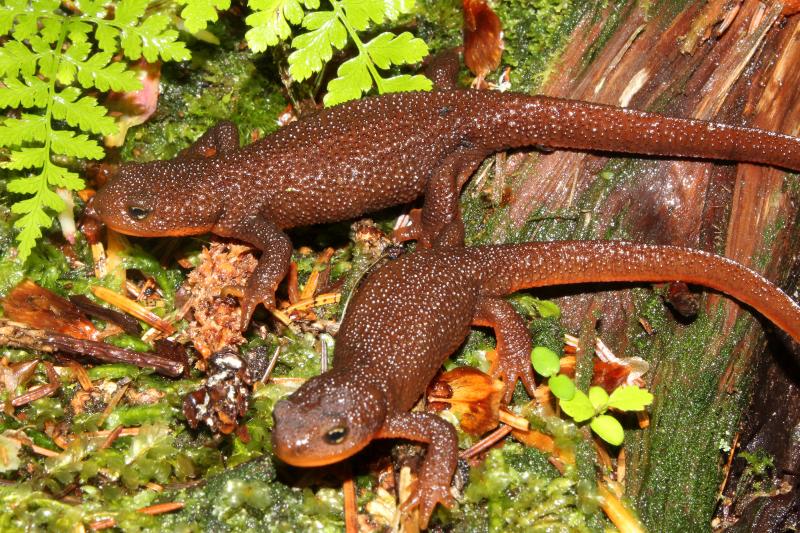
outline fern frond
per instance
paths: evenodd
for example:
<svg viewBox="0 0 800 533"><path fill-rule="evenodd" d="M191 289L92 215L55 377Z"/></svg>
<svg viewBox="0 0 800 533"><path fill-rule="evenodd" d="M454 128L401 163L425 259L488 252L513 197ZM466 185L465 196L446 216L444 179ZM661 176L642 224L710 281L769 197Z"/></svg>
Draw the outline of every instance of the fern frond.
<svg viewBox="0 0 800 533"><path fill-rule="evenodd" d="M12 212L21 216L14 223L18 229L19 257L25 259L52 219L52 213L65 209L65 203L54 189L79 190L85 186L78 174L53 161L54 154L62 158L102 159L104 152L96 136L113 134L117 129L116 123L94 96L86 95L85 91L132 91L142 87L136 73L114 58L121 53L129 59L144 58L150 62L189 59L189 53L170 24L169 18L162 14L145 15L148 0L120 0L110 19L105 0L81 0L71 4L71 10L61 10L59 0L6 0L0 12L0 34L4 43L0 49L0 108L19 109L19 116L0 119L0 145L9 148L9 157L0 166L10 172L7 189L11 194L30 196L12 205ZM85 12L70 15L77 8Z"/></svg>
<svg viewBox="0 0 800 533"><path fill-rule="evenodd" d="M334 50L341 50L352 40L359 54L340 65L336 78L329 83L324 103L328 106L359 97L375 85L379 93L416 90L429 90L433 84L423 76L400 75L384 79L379 70L418 62L427 55L428 49L424 41L407 32L398 35L388 32L382 33L367 43L363 42L359 34L371 26L395 19L402 13L411 12L415 3L411 0L330 0L332 10L303 12L303 7L310 10L318 8L318 2L294 0L251 0L250 5L255 12L245 20L252 28L245 34L249 45L254 51L261 51L289 38L292 32L291 25L299 25L307 31L294 37L291 42L293 52L288 56L289 72L295 80L302 81L321 71L333 55Z"/></svg>

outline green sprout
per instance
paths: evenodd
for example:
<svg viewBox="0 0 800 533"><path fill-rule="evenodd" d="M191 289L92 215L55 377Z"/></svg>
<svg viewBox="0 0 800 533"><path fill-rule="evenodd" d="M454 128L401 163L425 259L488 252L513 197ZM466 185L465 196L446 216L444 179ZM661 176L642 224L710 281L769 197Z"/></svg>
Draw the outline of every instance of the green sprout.
<svg viewBox="0 0 800 533"><path fill-rule="evenodd" d="M642 411L653 402L653 395L645 389L631 385L624 385L617 388L609 395L603 388L596 386L590 387L588 394L576 388L572 380L559 372L560 364L558 355L548 348L539 346L534 348L531 353L531 358L535 371L548 379L548 384L554 396L558 398L561 409L577 423L591 420L590 427L600 438L615 446L622 444L624 437L623 427L616 418L606 413L610 409L621 411Z"/></svg>
<svg viewBox="0 0 800 533"><path fill-rule="evenodd" d="M189 59L189 53L183 43L177 41L178 33L168 28L171 20L164 14L145 15L148 0L121 0L113 10L107 10L104 0L82 0L71 3L68 11L58 0L7 0L0 9L0 30L4 43L0 51L0 109L17 110L18 115L2 118L0 124L0 148L8 148L8 159L0 167L11 171L7 188L9 192L29 197L14 203L11 211L20 216L14 224L18 228L19 258L24 261L53 219L49 212L70 211L71 192L84 188L84 181L67 167L67 159L102 159L105 153L95 137L117 132L116 124L96 98L97 92L138 90L142 87L134 71L114 57L121 53L129 60L144 58L147 62Z"/></svg>

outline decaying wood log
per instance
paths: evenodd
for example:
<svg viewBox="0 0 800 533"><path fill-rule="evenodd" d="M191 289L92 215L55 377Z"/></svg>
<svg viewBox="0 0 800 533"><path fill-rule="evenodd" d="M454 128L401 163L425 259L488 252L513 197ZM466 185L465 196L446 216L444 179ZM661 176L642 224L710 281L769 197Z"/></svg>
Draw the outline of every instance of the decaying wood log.
<svg viewBox="0 0 800 533"><path fill-rule="evenodd" d="M488 226L490 234L472 236L474 240L549 240L563 238L623 238L639 242L686 245L723 254L756 269L794 295L797 278L799 178L769 167L655 159L612 158L608 155L560 151L542 154L516 153L496 166L494 190L511 188ZM756 127L798 135L800 124L800 16L785 18L780 2L749 0L711 0L707 2L609 2L580 21L542 93ZM656 396L650 429L634 435L627 448L627 490L644 521L655 530L708 530L715 511L724 453L719 450L731 443L750 398L759 394L751 379L758 361L773 364L777 359L763 355L764 331L746 309L714 293L703 296L703 315L693 322L674 317L649 290L602 290L552 291L558 301L570 329L580 331L588 312L595 309L602 337L618 355L646 357L654 368L649 379ZM638 318L643 317L657 330L653 337L639 326ZM794 366L794 383L800 379Z"/></svg>

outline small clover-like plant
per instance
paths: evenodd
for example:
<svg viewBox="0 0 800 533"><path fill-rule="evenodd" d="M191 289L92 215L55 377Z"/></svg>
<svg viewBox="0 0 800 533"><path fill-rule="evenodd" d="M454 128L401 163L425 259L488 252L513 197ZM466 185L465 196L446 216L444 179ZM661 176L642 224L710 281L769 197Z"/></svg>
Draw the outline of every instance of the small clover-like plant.
<svg viewBox="0 0 800 533"><path fill-rule="evenodd" d="M59 0L6 0L0 8L0 30L4 43L0 51L0 109L16 109L17 115L4 118L0 124L0 146L9 149L8 159L0 165L11 172L7 187L9 192L30 197L13 204L12 211L20 216L14 225L21 230L17 236L20 260L26 260L44 228L51 226L52 217L48 212L60 212L68 207L63 198L71 199L68 192L84 188L83 180L64 165L68 158L102 159L105 152L94 137L116 133L116 124L96 98L97 92L137 90L142 86L134 71L115 58L121 52L129 60L143 59L149 62L189 59L189 53L183 43L177 41L178 33L170 28L171 21L166 14L145 15L149 0L122 0L109 10L106 0L76 0L63 8Z"/></svg>
<svg viewBox="0 0 800 533"><path fill-rule="evenodd" d="M591 420L590 427L600 438L615 446L622 444L624 437L623 427L617 419L607 413L610 408L620 411L642 411L653 402L653 395L645 389L631 385L624 385L617 388L609 395L602 387L591 386L587 394L576 388L572 380L559 372L559 356L546 347L536 347L532 350L531 359L535 370L541 375L548 378L548 385L553 395L558 398L561 409L577 423Z"/></svg>
<svg viewBox="0 0 800 533"><path fill-rule="evenodd" d="M323 103L329 106L360 97L375 85L379 93L420 90L430 90L432 82L422 75L398 75L385 78L379 70L418 62L429 53L424 41L407 32L397 35L390 32L381 32L366 43L359 34L372 26L395 20L401 14L410 12L414 5L414 0L330 0L330 10L319 10L320 0L251 0L250 7L255 11L245 20L251 27L246 36L250 48L255 51L262 51L292 36L292 26L300 25L307 31L293 37L291 43L293 50L288 58L289 72L295 80L302 81L321 71L333 55L334 50L343 50L350 40L355 44L357 55L339 65L336 78L330 81Z"/></svg>

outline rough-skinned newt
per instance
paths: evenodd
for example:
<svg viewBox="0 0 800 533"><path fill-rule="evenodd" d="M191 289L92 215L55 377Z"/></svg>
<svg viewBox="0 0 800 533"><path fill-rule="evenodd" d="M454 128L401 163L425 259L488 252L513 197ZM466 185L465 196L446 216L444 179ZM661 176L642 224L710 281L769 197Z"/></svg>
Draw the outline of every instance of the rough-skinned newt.
<svg viewBox="0 0 800 533"><path fill-rule="evenodd" d="M464 237L458 206L459 190L478 165L490 154L513 147L533 146L754 162L800 171L800 139L787 135L696 120L675 118L591 103L520 94L470 90L443 90L426 93L389 94L343 104L323 111L309 119L296 122L251 145L240 149L237 128L230 122L220 122L172 160L123 164L109 183L96 194L91 211L115 231L138 236L188 235L209 232L246 241L262 251L258 266L249 279L242 300L242 329L246 327L257 304L274 305L274 291L288 269L292 246L283 230L294 227L346 219L425 196L421 225L416 235L424 248L441 241L453 243Z"/></svg>
<svg viewBox="0 0 800 533"><path fill-rule="evenodd" d="M682 119L592 103L510 93L470 90L442 90L425 93L389 94L342 104L290 125L253 144L240 149L236 126L224 121L208 131L173 160L122 164L116 177L96 194L91 211L115 231L138 236L188 235L210 232L250 243L262 252L257 268L248 281L242 301L242 328L246 327L257 304L274 305L274 291L287 271L292 246L284 230L293 227L342 220L425 196L420 229L416 233L422 247L462 242L463 229L458 208L459 190L488 154L515 147L531 146L754 162L800 171L800 139L776 133L688 119Z"/></svg>
<svg viewBox="0 0 800 533"><path fill-rule="evenodd" d="M505 380L507 401L518 378L532 396L534 381L530 361L531 342L526 324L502 296L524 288L588 282L658 282L679 280L719 290L754 308L795 340L800 342L800 306L759 274L729 259L688 248L625 243L617 241L564 241L477 247L437 247L408 254L379 268L366 278L350 302L337 336L333 369L306 382L294 393L274 406L273 452L285 462L297 466L318 466L333 463L355 454L374 439L402 438L427 444L427 451L419 472L419 482L408 506L419 505L422 525L426 526L436 503L451 504L450 484L457 461L457 440L454 428L437 415L411 411L446 358L464 341L471 325L491 326L496 332L498 357L490 373Z"/></svg>

